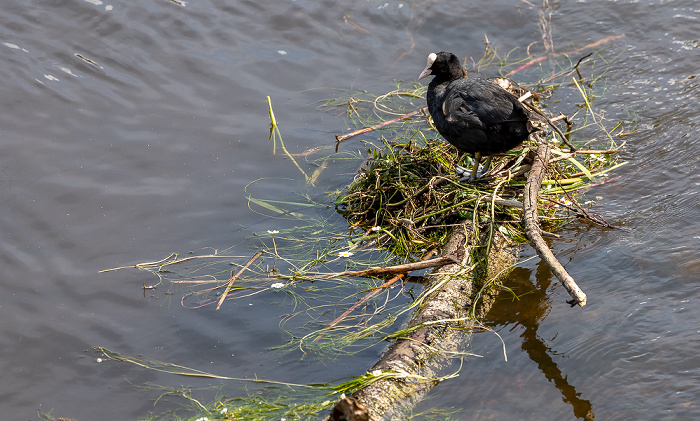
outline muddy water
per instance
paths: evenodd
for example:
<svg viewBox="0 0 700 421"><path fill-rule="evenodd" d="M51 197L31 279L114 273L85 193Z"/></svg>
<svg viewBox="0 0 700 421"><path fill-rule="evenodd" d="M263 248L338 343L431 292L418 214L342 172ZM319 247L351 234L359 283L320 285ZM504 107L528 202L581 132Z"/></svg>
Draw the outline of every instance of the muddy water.
<svg viewBox="0 0 700 421"><path fill-rule="evenodd" d="M248 210L245 187L254 180L256 196L288 200L303 189L295 168L281 156L272 157L266 96L270 96L291 152L333 143L333 134L346 131L346 122L315 107L345 88L381 93L393 88L393 80L414 80L430 51L445 50L479 58L484 34L503 52L541 39L537 11L523 2L381 2L236 1L174 2L165 0L125 5L99 1L4 2L0 15L1 92L0 225L0 405L5 419L36 419L37 410L75 419L131 420L170 408L168 400L152 407L161 391L137 389L134 385L205 386L213 382L176 377L122 364L96 362L95 345L240 377L256 376L301 383L357 375L373 364L377 352L362 353L334 364L331 375L325 363L271 353L268 349L289 339L277 326L285 308L271 306L276 294L221 309L194 311L180 307L179 297L161 289L143 295L142 284L154 281L138 270L99 274L101 269L133 264L206 247L224 249L237 244L236 259L245 261L256 247L250 236L286 226ZM637 119L637 131L628 136L623 158L631 163L616 172L621 178L595 188L590 194L604 198L593 209L629 232L607 230L581 223L568 224L552 247L589 296L588 306L574 310L565 305L566 294L527 248L508 285L523 295L518 302L504 297L486 320L505 342L509 362L503 360L500 340L492 333L475 336L472 351L484 357L468 360L461 376L439 385L419 410L435 407L454 408L456 419L697 419L700 385L698 288L700 231L698 122L700 9L695 1L591 1L562 2L551 15L552 40L558 51L570 51L609 36L626 35L604 46L611 61L597 105L609 120ZM326 175L321 186L330 191L350 181L353 168L340 166ZM562 112L572 112L578 100L563 94ZM222 382L228 396L240 392L240 386ZM333 224L343 224L330 208L324 216Z"/></svg>

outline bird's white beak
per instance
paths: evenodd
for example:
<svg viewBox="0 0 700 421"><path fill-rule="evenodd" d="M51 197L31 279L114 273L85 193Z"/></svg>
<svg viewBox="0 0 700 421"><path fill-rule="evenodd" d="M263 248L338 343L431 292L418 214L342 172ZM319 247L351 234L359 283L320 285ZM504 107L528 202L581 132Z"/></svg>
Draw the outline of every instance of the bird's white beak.
<svg viewBox="0 0 700 421"><path fill-rule="evenodd" d="M431 68L433 64L437 58L437 55L434 53L432 53L428 55L427 60L426 67L421 73L418 78L419 80L428 76L432 74L432 72Z"/></svg>
<svg viewBox="0 0 700 421"><path fill-rule="evenodd" d="M428 76L431 75L432 70L428 67L426 67L421 73L418 78L419 80Z"/></svg>

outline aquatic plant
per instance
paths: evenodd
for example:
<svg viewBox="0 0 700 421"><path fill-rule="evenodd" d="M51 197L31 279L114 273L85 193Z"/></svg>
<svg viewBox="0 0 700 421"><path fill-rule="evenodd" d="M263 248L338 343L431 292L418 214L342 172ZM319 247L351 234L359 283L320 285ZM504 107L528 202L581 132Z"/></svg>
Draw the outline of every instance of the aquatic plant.
<svg viewBox="0 0 700 421"><path fill-rule="evenodd" d="M180 304L191 309L222 305L258 294L274 292L281 302L290 302L292 310L279 324L289 335L289 341L274 349L278 352L294 352L331 361L409 334L427 324L396 331L393 326L423 304L432 290L423 291L421 276L408 278L407 271L429 266L434 251L443 247L453 228L469 220L475 275L479 279L476 302L513 267L508 261L496 269L487 261L496 234L520 245L527 241L522 219L523 189L535 162L534 152L539 146L534 140L495 158L490 173L483 180L468 184L458 182L453 172L454 164L465 165L468 158L440 139L423 110L425 86L398 81L393 91L379 95L356 91L323 103L321 109L343 116L360 130L337 137L337 146L290 154L285 145L268 96L273 154L279 142L282 152L303 175L302 184L313 191L299 194L300 200L283 200L254 197L255 181L245 188L249 206L255 212L281 220L296 221L294 228L275 228L252 234L247 245L225 250L199 250L182 257L175 253L162 260L130 266L157 276L157 283L143 286L144 294L155 287L181 293ZM612 226L587 208L593 199L585 195L591 187L610 181L609 173L624 164L616 155L635 122L616 122L612 127L592 106L600 76L596 62L584 59L574 63L566 58L557 72L530 83L510 84L517 93L531 92L531 106L555 124L564 125L547 139L553 155L538 193L537 214L546 234L553 237L560 226L578 218L608 227ZM409 373L380 370L365 373L351 380L314 385L278 384L274 387L313 388L317 397L292 399L321 400L320 406L328 409L333 392L351 393L381 380L415 377ZM360 168L353 181L345 188L323 195L314 190L332 161L347 160ZM266 384L275 382L229 378L143 358L125 356L100 348L107 358L186 376L198 376ZM256 397L228 399L222 397L213 403L194 405L199 417L224 419L256 406ZM506 65L514 51L503 58L490 48L474 67L483 70L496 64L500 75L513 75L528 69L533 60L525 59ZM565 117L554 112L547 101L558 88L576 89L583 102L575 113ZM275 416L292 417L287 410L295 404L280 403L273 393L261 401L273 404ZM347 220L347 226L331 222L327 209L332 206ZM361 151L336 151L345 141L361 145ZM315 171L306 170L298 159L315 164ZM447 378L433 377L414 380L436 383ZM174 394L197 403L189 394L170 390ZM294 319L302 319L293 330L286 327ZM571 143L577 150L561 146L564 141ZM468 320L477 319L474 306ZM580 76L582 72L596 75L588 79ZM427 266L415 266L428 257ZM479 329L478 320L468 329ZM454 357L463 358L470 354L466 352Z"/></svg>

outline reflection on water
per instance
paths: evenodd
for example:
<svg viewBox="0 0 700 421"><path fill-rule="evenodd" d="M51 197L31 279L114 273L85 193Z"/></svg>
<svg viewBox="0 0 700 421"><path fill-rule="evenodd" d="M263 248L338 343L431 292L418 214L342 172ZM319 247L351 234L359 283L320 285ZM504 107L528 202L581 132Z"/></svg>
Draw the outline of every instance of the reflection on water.
<svg viewBox="0 0 700 421"><path fill-rule="evenodd" d="M271 2L263 0L228 2L142 2L122 4L92 1L4 2L0 15L0 66L2 70L0 128L3 150L0 162L0 287L1 407L21 420L35 418L37 410L76 419L134 419L147 415L159 394L137 390L132 384L207 386L211 381L177 378L122 365L97 363L91 347L98 346L238 377L256 376L309 383L362 373L378 357L371 352L344 359L330 376L325 364L267 351L288 339L277 324L288 310L273 294L216 311L184 309L165 288L143 296L142 284L154 281L138 272L97 274L101 270L209 247L224 249L236 244L242 261L253 254L252 234L293 226L294 222L263 217L248 210L245 189L253 180L256 197L285 201L301 191L333 203L328 194L351 180L356 164L338 163L326 170L317 190L306 191L289 161L270 153L266 96L270 95L289 152L334 144L333 134L345 132L344 120L316 109L318 102L338 95L338 90L359 89L380 93L393 89L393 80L414 80L428 52L442 50L479 58L485 34L503 55L515 48L540 52L539 13L522 1L502 0L478 4L447 0L426 5L409 3ZM508 282L521 300L504 299L489 317L508 346L509 362L503 363L497 339L479 334L472 344L485 358L468 361L461 376L438 386L425 406L455 407L472 419L587 419L696 419L699 415L700 377L698 347L697 275L700 264L696 251L700 242L697 164L699 118L693 104L700 91L697 68L699 11L694 0L560 2L551 10L554 48L566 52L610 36L625 35L592 59L609 63L594 93L595 103L609 122L636 120L638 130L625 137L627 166L616 172L618 179L592 189L595 211L630 234L574 222L563 229L552 247L590 299L585 309L569 309L561 289L542 266L525 261ZM557 91L557 107L570 115L580 108L580 94L565 87ZM245 393L238 384L222 385L229 396ZM367 138L342 143L346 150L360 149ZM343 224L330 208L324 216L335 224ZM171 409L177 403L161 401L155 411Z"/></svg>
<svg viewBox="0 0 700 421"><path fill-rule="evenodd" d="M540 323L546 320L551 310L552 303L550 302L549 291L553 279L546 264L538 263L535 276L539 281L535 287L529 289L529 293L516 302L499 306L492 311L489 316L489 321L501 325L511 325L516 324L523 327L520 337L522 338L521 348L534 363L547 380L561 393L562 402L571 406L574 417L586 420L591 420L595 419L592 402L581 397L581 392L577 390L576 385L572 383L577 376L571 376L571 382L568 374L563 372L552 356L558 353L556 349L552 349L538 334ZM527 275L530 273L526 272L518 275Z"/></svg>

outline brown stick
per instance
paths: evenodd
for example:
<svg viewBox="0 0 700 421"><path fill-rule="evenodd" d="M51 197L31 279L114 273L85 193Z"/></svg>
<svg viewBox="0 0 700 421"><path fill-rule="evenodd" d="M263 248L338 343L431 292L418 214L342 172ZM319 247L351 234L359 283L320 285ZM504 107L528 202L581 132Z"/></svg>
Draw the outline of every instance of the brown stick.
<svg viewBox="0 0 700 421"><path fill-rule="evenodd" d="M574 152L566 153L563 155L558 156L550 160L550 164L556 162L570 158L579 154L614 154L620 152L617 150L580 150L578 149Z"/></svg>
<svg viewBox="0 0 700 421"><path fill-rule="evenodd" d="M619 153L619 150L590 150L578 149L576 152L579 154L612 154Z"/></svg>
<svg viewBox="0 0 700 421"><path fill-rule="evenodd" d="M216 308L217 311L220 308L228 293L229 288L232 286L237 276L239 276L244 271L258 258L262 255L262 252L259 252L254 255L242 269L235 275L235 268L232 270L230 279L226 285Z"/></svg>
<svg viewBox="0 0 700 421"><path fill-rule="evenodd" d="M327 331L334 327L347 316L353 312L357 308L362 305L366 303L385 288L390 286L399 280L404 278L406 274L402 273L393 277L380 286L373 291L366 295L329 324L328 326L323 329L323 331ZM313 342L316 342L324 336L322 332Z"/></svg>
<svg viewBox="0 0 700 421"><path fill-rule="evenodd" d="M373 126L360 129L344 135L335 135L337 141L340 142L354 136L361 134L384 127L395 122L399 121L403 119L409 118L419 114L428 107L412 112L403 116L398 117L391 120L386 121Z"/></svg>
<svg viewBox="0 0 700 421"><path fill-rule="evenodd" d="M387 267L377 267L359 271L347 271L332 275L333 277L338 276L348 276L363 277L383 275L392 274L405 273L416 270L445 265L451 263L455 263L455 258L451 256L443 256L437 258L423 261Z"/></svg>
<svg viewBox="0 0 700 421"><path fill-rule="evenodd" d="M524 189L524 201L523 223L526 235L542 260L546 263L552 272L559 280L573 299L573 303L583 307L586 303L587 297L553 254L543 239L540 230L537 207L538 195L542 182L545 177L551 151L549 145L545 142L540 142L536 151L534 161Z"/></svg>
<svg viewBox="0 0 700 421"><path fill-rule="evenodd" d="M576 148L572 145L561 131L545 114L536 107L534 105L530 104L523 100L524 101L519 101L528 107L528 108L546 120L547 122L559 135L561 139L570 149L570 153L576 152Z"/></svg>
<svg viewBox="0 0 700 421"><path fill-rule="evenodd" d="M546 60L551 57L552 58L565 55L570 55L575 54L587 49L596 47L608 42L618 39L625 36L624 34L620 35L612 35L578 49L569 52L557 54L553 54L549 56L545 56L534 59L526 63L505 75L508 77L532 65Z"/></svg>
<svg viewBox="0 0 700 421"><path fill-rule="evenodd" d="M385 274L398 274L366 295L329 324L324 330L329 330L335 326L354 310L368 301L385 288L390 286L399 280L405 277L405 273L415 270L458 263L455 257L451 256L443 256L438 258L400 265L383 268L373 268L361 271L346 271L334 276L356 276L360 277ZM314 341L318 341L324 334L320 334Z"/></svg>

